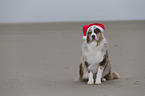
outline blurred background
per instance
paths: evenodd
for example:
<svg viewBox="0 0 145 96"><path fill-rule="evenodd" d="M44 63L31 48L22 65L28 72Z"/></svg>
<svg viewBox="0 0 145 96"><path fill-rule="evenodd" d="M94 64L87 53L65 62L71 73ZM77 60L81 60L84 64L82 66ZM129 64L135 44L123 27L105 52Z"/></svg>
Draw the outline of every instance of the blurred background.
<svg viewBox="0 0 145 96"><path fill-rule="evenodd" d="M145 20L145 14L144 10L145 8L144 3L145 5L145 0L0 0L0 23L14 23L33 22L60 22L79 21L101 21L127 20Z"/></svg>

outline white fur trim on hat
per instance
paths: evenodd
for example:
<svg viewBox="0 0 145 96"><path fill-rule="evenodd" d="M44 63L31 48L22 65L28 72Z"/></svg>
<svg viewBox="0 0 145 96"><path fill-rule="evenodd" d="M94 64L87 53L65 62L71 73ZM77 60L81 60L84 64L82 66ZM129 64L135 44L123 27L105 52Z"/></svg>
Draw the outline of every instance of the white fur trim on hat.
<svg viewBox="0 0 145 96"><path fill-rule="evenodd" d="M100 29L101 33L102 32L105 30L101 27L96 25L92 25L94 26L91 26L87 29L86 34L87 34L90 28L95 26L96 27L99 29Z"/></svg>
<svg viewBox="0 0 145 96"><path fill-rule="evenodd" d="M86 41L87 37L88 36L83 36L83 40L84 38Z"/></svg>

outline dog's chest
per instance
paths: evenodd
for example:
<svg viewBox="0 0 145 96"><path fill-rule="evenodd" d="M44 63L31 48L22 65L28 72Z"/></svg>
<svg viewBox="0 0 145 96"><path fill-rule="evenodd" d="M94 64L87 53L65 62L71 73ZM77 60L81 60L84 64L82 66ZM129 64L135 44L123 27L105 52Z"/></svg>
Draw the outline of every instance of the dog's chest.
<svg viewBox="0 0 145 96"><path fill-rule="evenodd" d="M105 54L105 51L101 49L95 48L91 48L89 49L87 50L89 51L84 52L84 54L86 58L89 65L88 68L88 70L92 71L94 73L98 72L97 71L97 70L99 63L103 61L103 58Z"/></svg>
<svg viewBox="0 0 145 96"><path fill-rule="evenodd" d="M104 48L96 47L88 46L87 50L84 52L85 57L87 58L87 63L88 61L89 65L98 65L99 63L103 61L103 56L104 58L105 52L106 52Z"/></svg>

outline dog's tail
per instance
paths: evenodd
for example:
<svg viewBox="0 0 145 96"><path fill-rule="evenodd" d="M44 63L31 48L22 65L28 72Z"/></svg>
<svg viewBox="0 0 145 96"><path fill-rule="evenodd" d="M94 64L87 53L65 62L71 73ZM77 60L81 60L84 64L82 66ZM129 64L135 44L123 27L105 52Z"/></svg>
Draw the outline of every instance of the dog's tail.
<svg viewBox="0 0 145 96"><path fill-rule="evenodd" d="M120 77L118 73L116 72L112 72L113 79L120 79Z"/></svg>

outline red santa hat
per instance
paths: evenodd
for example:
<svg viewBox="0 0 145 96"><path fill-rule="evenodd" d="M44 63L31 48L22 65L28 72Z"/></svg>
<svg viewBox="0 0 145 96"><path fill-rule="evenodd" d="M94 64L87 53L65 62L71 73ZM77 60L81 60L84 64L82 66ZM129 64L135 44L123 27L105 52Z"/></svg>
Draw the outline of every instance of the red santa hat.
<svg viewBox="0 0 145 96"><path fill-rule="evenodd" d="M84 34L83 39L87 39L87 34L90 28L94 26L99 29L101 30L99 31L103 32L105 29L104 25L99 23L92 23L94 24L84 25L83 28L83 36Z"/></svg>

